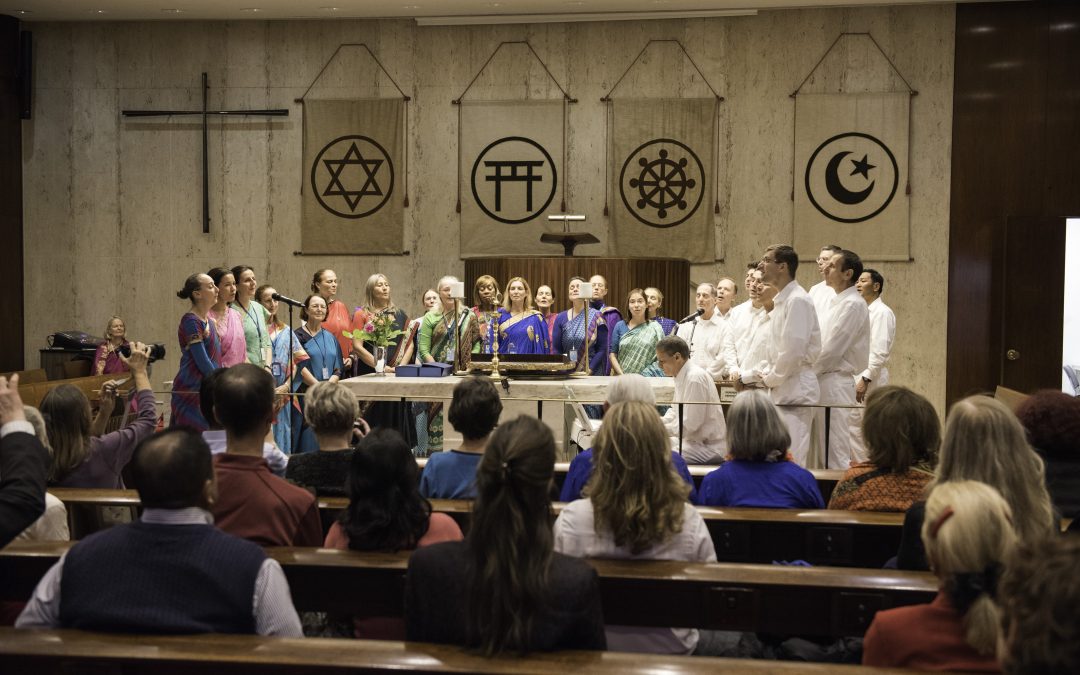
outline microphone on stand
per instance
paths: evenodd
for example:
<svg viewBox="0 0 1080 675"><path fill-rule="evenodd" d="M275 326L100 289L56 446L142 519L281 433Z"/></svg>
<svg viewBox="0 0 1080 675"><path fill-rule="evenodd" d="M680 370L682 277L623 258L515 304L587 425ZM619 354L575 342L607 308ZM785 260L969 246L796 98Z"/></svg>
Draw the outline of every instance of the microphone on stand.
<svg viewBox="0 0 1080 675"><path fill-rule="evenodd" d="M299 308L303 307L303 303L294 299L290 298L279 293L274 293L270 296L275 300L286 303L288 305Z"/></svg>
<svg viewBox="0 0 1080 675"><path fill-rule="evenodd" d="M698 309L693 313L677 322L677 324L683 324L691 321L704 314L705 309Z"/></svg>

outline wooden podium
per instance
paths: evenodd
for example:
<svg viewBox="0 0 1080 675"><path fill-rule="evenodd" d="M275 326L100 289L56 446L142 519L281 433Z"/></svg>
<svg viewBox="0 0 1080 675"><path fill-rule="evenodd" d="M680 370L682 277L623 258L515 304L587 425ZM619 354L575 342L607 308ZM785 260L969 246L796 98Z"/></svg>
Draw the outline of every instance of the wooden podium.
<svg viewBox="0 0 1080 675"><path fill-rule="evenodd" d="M665 297L661 312L664 316L677 320L688 314L692 290L690 286L690 263L683 259L659 258L550 257L486 257L465 259L465 285L468 305L473 304L472 289L477 277L487 274L497 279L501 293L511 277L520 276L527 280L534 295L538 286L549 285L555 294L555 307L559 312L568 309L567 288L570 277L580 276L587 280L596 273L604 276L608 283L607 304L617 308L625 315L627 295L634 288L656 287L662 291Z"/></svg>

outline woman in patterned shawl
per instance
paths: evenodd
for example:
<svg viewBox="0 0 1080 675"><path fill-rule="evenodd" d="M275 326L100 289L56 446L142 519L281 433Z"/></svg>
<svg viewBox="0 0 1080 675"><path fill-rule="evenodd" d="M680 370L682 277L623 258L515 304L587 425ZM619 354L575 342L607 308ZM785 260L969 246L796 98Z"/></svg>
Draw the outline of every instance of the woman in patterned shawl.
<svg viewBox="0 0 1080 675"><path fill-rule="evenodd" d="M643 291L637 287L628 293L628 319L618 322L612 333L610 360L613 374L635 373L649 375L646 371L656 372L656 345L664 336L663 330L659 323L646 318L647 302Z"/></svg>
<svg viewBox="0 0 1080 675"><path fill-rule="evenodd" d="M218 287L207 274L195 274L188 277L183 288L177 292L177 297L191 301L191 309L181 319L178 331L178 336L181 353L179 368L172 385L170 426L187 426L199 431L204 431L209 427L200 410L199 392L203 376L220 367L221 355L216 329L209 317L210 308L218 301Z"/></svg>
<svg viewBox="0 0 1080 675"><path fill-rule="evenodd" d="M542 315L532 307L532 294L527 282L522 277L513 277L508 283L504 297L504 307L499 316L499 330L498 345L500 354L546 354L550 351L549 346L547 325Z"/></svg>
<svg viewBox="0 0 1080 675"><path fill-rule="evenodd" d="M580 284L585 281L582 277L576 276L571 278L568 288L568 297L572 303L571 309L559 314L555 322L552 333L552 352L567 354L577 363L577 370L585 370L585 362L586 356L583 351L587 326L589 338L589 351L588 358L590 372L597 373L604 372L603 364L609 359L605 347L608 328L599 311L588 307L586 299L580 297Z"/></svg>

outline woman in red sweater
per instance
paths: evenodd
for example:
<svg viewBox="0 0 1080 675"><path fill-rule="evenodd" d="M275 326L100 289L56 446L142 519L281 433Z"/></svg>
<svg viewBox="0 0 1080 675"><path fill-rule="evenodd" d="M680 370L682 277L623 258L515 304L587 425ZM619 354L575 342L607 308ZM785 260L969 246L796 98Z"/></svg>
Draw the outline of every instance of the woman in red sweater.
<svg viewBox="0 0 1080 675"><path fill-rule="evenodd" d="M999 617L995 597L1002 566L1018 543L1010 507L994 488L974 480L941 483L933 489L927 501L922 537L930 565L941 584L937 597L929 604L909 606L878 612L864 637L863 665L945 671L1001 672L995 654Z"/></svg>

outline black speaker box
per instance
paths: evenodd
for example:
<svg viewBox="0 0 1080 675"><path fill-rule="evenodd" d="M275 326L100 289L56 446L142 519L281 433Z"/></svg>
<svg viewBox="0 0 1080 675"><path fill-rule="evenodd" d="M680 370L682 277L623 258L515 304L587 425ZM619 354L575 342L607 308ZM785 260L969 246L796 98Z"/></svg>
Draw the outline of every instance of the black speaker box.
<svg viewBox="0 0 1080 675"><path fill-rule="evenodd" d="M18 67L17 73L19 93L19 119L30 119L32 108L32 90L33 86L32 79L33 70L32 55L32 33L28 31L21 31L20 36Z"/></svg>

